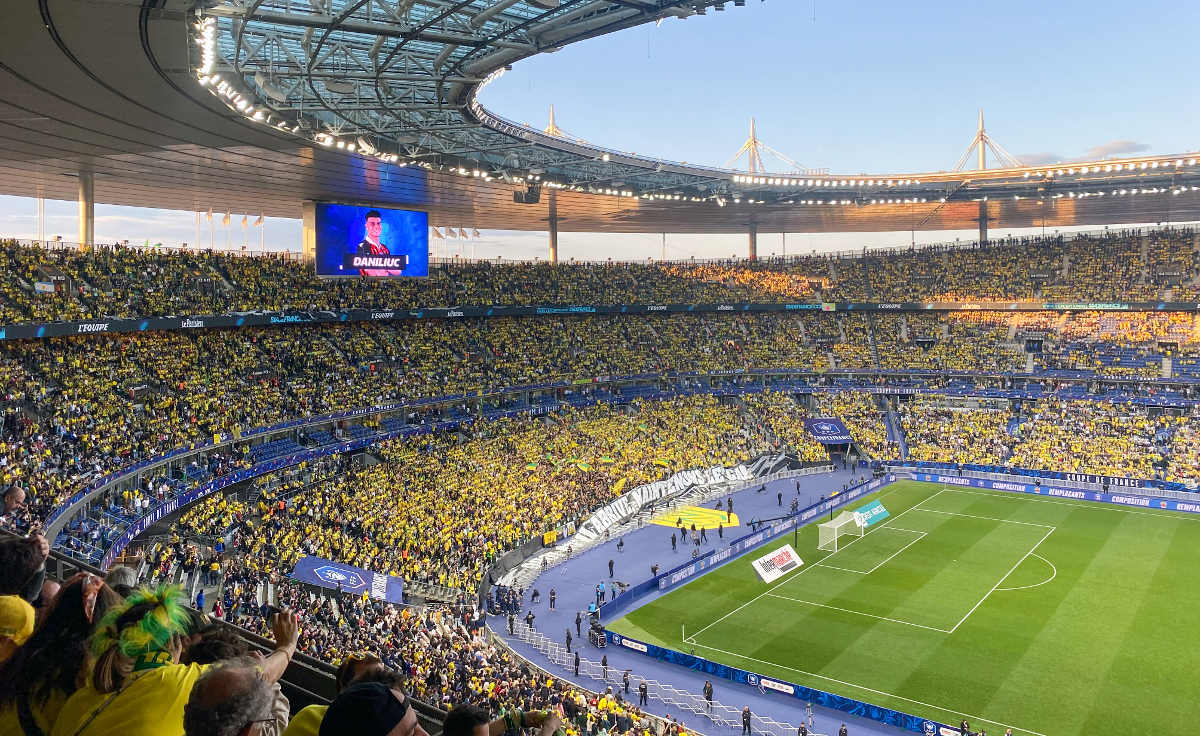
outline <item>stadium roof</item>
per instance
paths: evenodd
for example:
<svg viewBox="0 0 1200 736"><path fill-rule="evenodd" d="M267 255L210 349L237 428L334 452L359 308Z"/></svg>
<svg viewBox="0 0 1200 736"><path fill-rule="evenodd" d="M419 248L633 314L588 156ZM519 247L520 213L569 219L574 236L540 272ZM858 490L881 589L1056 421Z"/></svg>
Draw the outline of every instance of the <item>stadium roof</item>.
<svg viewBox="0 0 1200 736"><path fill-rule="evenodd" d="M740 4L690 0L263 0L191 3L158 0L60 4L42 0L11 5L0 34L0 193L75 200L80 170L94 174L96 201L110 204L299 217L304 200L391 204L430 210L432 224L544 231L553 191L560 231L741 233L753 224L761 232L974 229L984 199L991 228L1200 220L1200 169L1196 153L984 171L893 173L853 176L812 172L754 175L655 159L544 134L500 118L479 105L475 96L488 79L525 57L629 27ZM512 195L531 186L542 189L536 204L515 203Z"/></svg>

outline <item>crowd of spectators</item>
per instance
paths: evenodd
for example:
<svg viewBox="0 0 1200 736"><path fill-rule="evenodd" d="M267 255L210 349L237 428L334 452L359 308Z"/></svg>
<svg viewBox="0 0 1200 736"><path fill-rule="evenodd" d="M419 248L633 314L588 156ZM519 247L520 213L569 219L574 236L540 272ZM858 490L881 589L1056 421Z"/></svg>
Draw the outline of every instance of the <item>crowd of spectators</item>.
<svg viewBox="0 0 1200 736"><path fill-rule="evenodd" d="M220 550L223 578L213 615L260 633L266 628L264 590L273 591L272 605L296 611L304 625L297 639L298 650L333 663L367 659L404 676L408 693L447 708L471 703L499 713L515 707L547 708L561 715L569 734L591 733L598 725L610 733L643 733L651 726L642 712L611 692L595 697L540 674L482 636L476 611L469 605L411 608L353 596L319 596L284 576L300 554L314 553L419 579L475 587L488 560L534 534L564 522L630 488L688 467L741 462L766 449L763 441L742 427L735 405L697 396L624 408L597 407L548 417L502 421L481 425L460 438L437 436L395 441L381 448L382 463L306 486L304 493L288 498L282 488L262 492L255 507L232 498L208 500L178 519L172 538L152 545L134 564L147 560L152 582L175 564ZM187 539L191 534L228 527L229 549L212 550Z"/></svg>
<svg viewBox="0 0 1200 736"><path fill-rule="evenodd" d="M827 460L829 456L824 446L814 440L803 421L809 413L791 395L781 392L765 391L760 393L747 396L745 402L751 413L764 427L789 449L791 454L803 462L814 462Z"/></svg>
<svg viewBox="0 0 1200 736"><path fill-rule="evenodd" d="M858 390L847 390L834 392L822 392L814 394L815 407L812 411L814 416L842 418L858 448L871 459L885 459L899 457L899 443L888 439L885 416L872 393Z"/></svg>
<svg viewBox="0 0 1200 736"><path fill-rule="evenodd" d="M1068 472L1085 472L1119 477L1156 478L1163 473L1164 448L1157 439L1158 432L1175 424L1188 422L1186 418L1163 414L1153 418L1144 410L1131 405L1096 401L1044 400L1028 408L1028 420L1022 423L1017 432L1018 442L1013 446L1009 464L1013 466Z"/></svg>
<svg viewBox="0 0 1200 736"><path fill-rule="evenodd" d="M217 313L252 310L371 308L398 309L476 305L652 304L790 300L821 301L1104 300L1155 300L1171 289L1181 298L1193 292L1200 268L1193 231L1183 228L1001 240L981 245L932 246L848 255L814 255L767 261L676 264L632 264L466 263L433 268L429 279L399 279L380 283L346 279L318 280L309 265L286 256L101 246L85 250L40 248L7 241L0 244L0 320L6 323Z"/></svg>
<svg viewBox="0 0 1200 736"><path fill-rule="evenodd" d="M875 319L875 333L880 359L880 367L889 370L959 370L1001 372L1016 372L1024 369L1024 358L1018 346L1005 344L1006 332L1003 328L972 319L976 313L955 313L946 319L922 313L882 316Z"/></svg>
<svg viewBox="0 0 1200 736"><path fill-rule="evenodd" d="M1189 422L1179 422L1171 438L1170 457L1165 480L1195 485L1200 478L1200 423L1194 412Z"/></svg>
<svg viewBox="0 0 1200 736"><path fill-rule="evenodd" d="M910 460L992 465L1004 465L1016 439L1007 433L1010 412L1003 410L948 406L944 396L926 396L901 404L899 413Z"/></svg>
<svg viewBox="0 0 1200 736"><path fill-rule="evenodd" d="M185 594L175 586L133 587L115 580L130 578L117 571L110 572L111 586L99 576L85 571L63 581L46 578L47 542L43 537L0 538L0 720L0 733L31 736L87 736L119 733L128 736L194 736L229 733L278 734L288 724L289 705L276 686L295 652L298 623L295 614L283 609L269 618L276 648L267 656L250 658L247 643L188 608ZM214 680L229 666L249 672L260 689L259 707L250 712L240 708Z"/></svg>
<svg viewBox="0 0 1200 736"><path fill-rule="evenodd" d="M552 317L327 325L322 327L193 331L0 342L0 368L4 405L0 442L0 481L5 489L19 487L27 495L24 517L7 520L25 530L94 477L163 452L285 420L410 399L468 393L493 387L644 373L789 368L819 371L860 367L990 370L1015 369L1021 358L1012 346L1002 346L1012 328L989 322L988 312L938 317L923 315L872 317L879 361L871 355L866 319L862 315L780 314ZM1067 360L1057 360L1054 345L1038 360L1046 367L1088 368L1109 375L1161 375L1163 361L1149 344L1170 337L1180 346L1176 362L1183 369L1197 343L1194 319L1155 314L1140 316L1097 316L1093 329L1148 342L1136 347L1118 347L1118 342L1073 342ZM73 532L70 544L92 557L117 533L120 524L189 486L251 462L243 452L211 458L207 467L189 468L184 480L145 475L142 486L105 501L109 515ZM868 431L863 444L880 457L887 446Z"/></svg>
<svg viewBox="0 0 1200 736"><path fill-rule="evenodd" d="M620 733L646 730L640 713L616 696L593 698L531 670L485 638L470 607L402 608L367 599L317 596L283 577L301 555L310 554L472 592L493 558L536 534L576 519L628 489L687 468L738 463L770 449L757 425L789 445L802 460L825 457L801 423L804 416L839 416L869 457L897 457L900 445L888 439L887 403L858 390L815 393L809 410L784 394L757 394L744 402L755 422L745 423L736 406L705 396L558 412L547 417L469 424L459 433L391 441L377 448L380 464L256 481L252 496L215 496L183 513L172 532L131 558L155 585L192 570L221 583L213 614L253 630L273 629L280 652L259 664L269 684L296 648L335 663L368 651L383 671L403 675L410 693L446 707L481 704L492 712L549 707L577 734L598 722ZM892 316L797 314L502 319L167 333L0 343L4 408L0 454L4 526L26 529L91 478L158 452L286 419L373 404L555 379L670 371L869 367L1016 370L1019 353L1001 346L1022 330L1045 331L1055 354L1104 373L1151 375L1159 341L1196 345L1196 321L1192 315L971 314ZM491 303L517 304L953 298L1157 298L1165 288L1185 293L1198 268L1191 233L1163 231L1144 242L1122 235L876 255L863 259L805 258L782 265L609 266L475 265L447 268L420 282L318 281L292 261L200 253L168 255L123 248L52 252L10 244L0 245L0 322L304 307L425 306ZM204 724L230 682L277 711L241 678L248 665L233 652L219 668L200 662L206 631L181 609L180 593L163 586L141 591L84 576L44 590L36 569L47 543L36 536L0 553L1 609L31 622L0 643L0 731L18 733L182 733L187 723ZM900 404L900 423L913 459L973 462L1195 482L1200 470L1200 436L1193 418L1157 415L1127 404L1048 400L1028 405L1020 413L956 407L938 397ZM170 480L148 474L143 484L100 500L108 517L84 523L72 539L102 549L120 528L115 522L142 514L174 492ZM251 460L239 450L189 471L190 483L248 465ZM305 621L299 632L292 616L265 618L264 590ZM140 627L149 613L163 624L151 632ZM131 673L141 661L153 675Z"/></svg>
<svg viewBox="0 0 1200 736"><path fill-rule="evenodd" d="M246 567L265 573L287 571L304 555L325 557L415 580L463 590L475 590L489 561L526 540L569 521L632 488L685 469L734 464L751 459L768 449L765 441L742 427L736 408L704 395L659 402L637 402L629 408L602 405L582 410L569 410L543 418L520 418L481 423L463 438L439 435L390 441L377 448L382 462L313 485L286 504L249 519L250 532L236 535L230 551L244 557Z"/></svg>

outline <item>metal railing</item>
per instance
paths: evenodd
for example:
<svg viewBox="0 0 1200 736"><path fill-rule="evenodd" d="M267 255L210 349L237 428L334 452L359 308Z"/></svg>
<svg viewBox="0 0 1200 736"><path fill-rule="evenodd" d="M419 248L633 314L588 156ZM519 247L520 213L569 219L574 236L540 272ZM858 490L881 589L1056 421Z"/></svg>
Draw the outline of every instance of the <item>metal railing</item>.
<svg viewBox="0 0 1200 736"><path fill-rule="evenodd" d="M586 539L576 536L571 538L570 543L536 551L511 569L500 578L500 582L517 587L528 587L544 571L580 555L589 549L635 529L643 527L654 517L683 506L704 504L720 496L742 491L753 486L772 482L781 479L798 477L833 471L831 463L794 470L787 470L734 483L717 483L695 486L678 495L659 499L643 507L626 520L608 529L605 534Z"/></svg>
<svg viewBox="0 0 1200 736"><path fill-rule="evenodd" d="M664 682L638 676L637 681L646 683L648 699L656 700L671 708L694 715L701 723L710 723L711 727L698 727L688 724L688 730L707 735L742 732L742 710L715 700L709 702L703 696ZM575 652L568 652L565 645L551 640L536 630L522 623L514 627L512 636L537 650L554 666L583 678L600 681L604 686L613 686L614 690L622 688L624 669L608 666L581 656L577 673L574 662ZM795 736L797 726L752 712L751 725L753 732L773 736ZM503 641L502 636L491 630L491 635ZM814 736L822 736L814 731Z"/></svg>
<svg viewBox="0 0 1200 736"><path fill-rule="evenodd" d="M87 245L76 242L60 240L44 240L11 238L4 241L27 247L40 247L52 251L101 252L115 250L127 250L145 253L168 255L173 254L193 254L197 255L214 254L242 257L266 257L280 260L300 262L306 260L300 252L291 250L268 250L243 248L239 244L231 247L191 245L185 243L180 245L151 245L131 243L127 240L119 243L97 243Z"/></svg>

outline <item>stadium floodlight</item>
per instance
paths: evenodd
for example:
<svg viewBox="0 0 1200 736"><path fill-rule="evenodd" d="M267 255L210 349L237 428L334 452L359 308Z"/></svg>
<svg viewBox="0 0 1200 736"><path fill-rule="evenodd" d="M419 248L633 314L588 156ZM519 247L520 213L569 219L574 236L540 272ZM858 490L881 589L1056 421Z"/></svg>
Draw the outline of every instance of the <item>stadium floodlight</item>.
<svg viewBox="0 0 1200 736"><path fill-rule="evenodd" d="M818 550L837 552L840 547L847 546L840 543L840 539L845 536L861 537L864 533L864 528L860 526L854 514L848 511L844 511L832 520L818 525L819 535Z"/></svg>

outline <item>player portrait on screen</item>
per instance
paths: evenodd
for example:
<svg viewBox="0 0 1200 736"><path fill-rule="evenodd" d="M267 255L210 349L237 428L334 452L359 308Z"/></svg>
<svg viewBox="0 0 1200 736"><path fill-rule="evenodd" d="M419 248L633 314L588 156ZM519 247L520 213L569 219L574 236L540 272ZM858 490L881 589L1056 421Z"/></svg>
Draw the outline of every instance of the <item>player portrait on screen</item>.
<svg viewBox="0 0 1200 736"><path fill-rule="evenodd" d="M366 213L364 221L365 236L358 245L355 254L360 256L373 255L392 255L388 247L381 242L383 226L381 213L376 210L371 210ZM360 275L367 276L398 276L403 275L403 270L381 269L374 269L364 268L359 271Z"/></svg>

